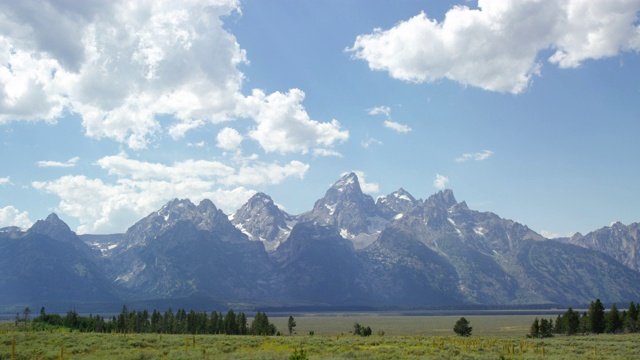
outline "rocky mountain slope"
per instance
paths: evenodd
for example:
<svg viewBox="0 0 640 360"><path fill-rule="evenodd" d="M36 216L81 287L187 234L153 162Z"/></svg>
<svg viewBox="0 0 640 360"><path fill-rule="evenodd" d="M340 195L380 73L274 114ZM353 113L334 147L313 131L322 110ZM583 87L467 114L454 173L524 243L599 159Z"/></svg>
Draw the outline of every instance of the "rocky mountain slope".
<svg viewBox="0 0 640 360"><path fill-rule="evenodd" d="M357 249L361 249L373 243L384 228L386 221L378 210L372 197L363 193L356 174L350 173L345 175L326 191L325 196L317 201L312 210L299 216L299 221L334 226L338 228L342 237L351 241Z"/></svg>
<svg viewBox="0 0 640 360"><path fill-rule="evenodd" d="M261 243L251 241L229 221L227 216L208 200L204 200L197 206L187 200L174 199L157 212L152 213L128 229L121 244L117 246L109 256L112 262L108 272L110 279L120 286L140 297L163 298L182 297L202 292L209 295L233 299L259 299L267 293L265 286L271 273L271 263Z"/></svg>
<svg viewBox="0 0 640 360"><path fill-rule="evenodd" d="M640 223L633 223L626 226L618 221L610 226L602 228L584 235L577 233L569 238L562 238L557 240L567 243L598 251L607 254L633 270L640 271Z"/></svg>
<svg viewBox="0 0 640 360"><path fill-rule="evenodd" d="M12 296L0 297L0 303L58 299L67 291L87 301L102 299L128 300L194 298L215 299L221 303L240 302L257 304L313 305L425 306L463 304L584 304L598 297L605 302L637 301L640 297L640 272L634 270L638 225L615 224L584 236L579 235L560 241L546 239L526 226L491 213L474 211L464 202L458 202L451 190L440 191L425 200L417 199L402 189L376 200L363 193L356 175L350 172L338 180L309 212L294 217L279 209L268 195L258 193L232 216L227 216L207 199L196 205L187 200L174 200L137 222L122 235L101 238L82 236L88 242L109 243L98 251L87 246L55 214L37 223L27 233L11 227L0 230L0 290L17 289Z"/></svg>
<svg viewBox="0 0 640 360"><path fill-rule="evenodd" d="M265 247L269 251L274 251L281 243L287 239L296 220L291 216L277 207L269 196L263 193L257 193L230 218L233 224L250 238L250 240L257 240L263 242Z"/></svg>

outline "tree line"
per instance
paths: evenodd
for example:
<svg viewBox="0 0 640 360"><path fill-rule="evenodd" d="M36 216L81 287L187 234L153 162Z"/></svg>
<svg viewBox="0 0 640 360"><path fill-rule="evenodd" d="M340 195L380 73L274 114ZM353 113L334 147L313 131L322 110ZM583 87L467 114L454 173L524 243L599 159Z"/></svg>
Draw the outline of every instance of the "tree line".
<svg viewBox="0 0 640 360"><path fill-rule="evenodd" d="M258 311L249 325L246 315L242 312L237 314L232 310L228 310L224 316L221 312L213 312L209 315L206 311L198 312L179 309L174 313L171 308L162 313L154 309L150 314L147 310L138 311L134 310L129 311L125 305L118 316L113 316L110 320L98 315L81 316L74 310L69 310L65 316L58 314L47 314L43 306L40 311L40 315L32 319L32 327L37 329L40 324L44 330L46 325L58 327L63 327L82 332L119 333L199 334L253 335L280 335L275 325L269 321L266 313Z"/></svg>
<svg viewBox="0 0 640 360"><path fill-rule="evenodd" d="M619 311L615 303L612 305L610 310L606 313L605 308L599 298L590 303L589 309L581 314L569 307L565 313L557 316L555 322L551 319L535 319L530 328L530 332L526 336L537 338L551 337L555 334L563 334L570 335L594 333L592 334L611 333L635 333L640 331L639 316L640 308L640 304L630 303L628 310Z"/></svg>

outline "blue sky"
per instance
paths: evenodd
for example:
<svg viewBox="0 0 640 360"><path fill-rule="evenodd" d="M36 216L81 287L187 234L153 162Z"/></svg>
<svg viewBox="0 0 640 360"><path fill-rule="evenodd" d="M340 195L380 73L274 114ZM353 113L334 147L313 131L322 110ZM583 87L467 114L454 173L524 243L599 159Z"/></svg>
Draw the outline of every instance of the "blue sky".
<svg viewBox="0 0 640 360"><path fill-rule="evenodd" d="M640 222L639 156L640 152L640 1L401 1L311 0L249 1L222 0L181 2L3 2L0 7L0 226L27 226L54 211L78 233L118 233L173 198L212 199L218 207L231 214L258 190L266 193L293 215L307 211L344 172L357 171L365 190L375 197L403 188L422 199L448 187L473 209L492 212L520 222L549 237L591 231L616 221Z"/></svg>

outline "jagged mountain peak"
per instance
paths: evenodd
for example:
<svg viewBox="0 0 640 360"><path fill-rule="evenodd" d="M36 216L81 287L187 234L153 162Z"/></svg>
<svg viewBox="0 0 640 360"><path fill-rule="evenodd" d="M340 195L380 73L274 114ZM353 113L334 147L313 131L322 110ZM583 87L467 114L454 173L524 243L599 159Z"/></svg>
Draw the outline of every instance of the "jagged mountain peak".
<svg viewBox="0 0 640 360"><path fill-rule="evenodd" d="M350 172L343 175L337 182L333 184L332 188L339 190L352 190L357 192L361 192L361 189L358 177L354 172Z"/></svg>
<svg viewBox="0 0 640 360"><path fill-rule="evenodd" d="M207 199L203 199L198 205L197 208L200 213L202 213L210 211L218 211L217 207L215 205L211 200Z"/></svg>
<svg viewBox="0 0 640 360"><path fill-rule="evenodd" d="M390 196L392 196L400 200L407 201L412 203L416 203L416 199L407 191L403 188L401 187L396 191L390 194Z"/></svg>
<svg viewBox="0 0 640 360"><path fill-rule="evenodd" d="M466 202L467 201L462 201L462 202L455 204L452 208L453 211L464 211L469 210L469 208Z"/></svg>
<svg viewBox="0 0 640 360"><path fill-rule="evenodd" d="M563 238L558 240L604 253L614 258L633 270L640 271L640 223L633 223L627 226L619 221L584 235L578 232L569 238Z"/></svg>
<svg viewBox="0 0 640 360"><path fill-rule="evenodd" d="M54 211L53 213L49 214L45 220L45 221L50 222L60 222L62 221Z"/></svg>
<svg viewBox="0 0 640 360"><path fill-rule="evenodd" d="M364 198L371 198L372 203L374 199L370 196L363 193L359 181L358 177L353 171L344 175L327 190L324 197L316 202L314 206L314 211L319 207L332 206L339 202L349 201L362 202Z"/></svg>
<svg viewBox="0 0 640 360"><path fill-rule="evenodd" d="M36 221L31 228L27 230L27 234L37 234L46 236L57 241L71 244L74 248L91 257L99 255L99 252L93 250L78 237L76 233L71 230L67 223L60 219L57 214L52 213L45 219Z"/></svg>
<svg viewBox="0 0 640 360"><path fill-rule="evenodd" d="M250 240L258 241L262 241L268 251L275 250L289 235L291 228L289 222L293 222L291 216L279 208L268 195L260 192L253 195L234 215L230 217L233 225L247 235Z"/></svg>
<svg viewBox="0 0 640 360"><path fill-rule="evenodd" d="M247 204L257 205L259 204L263 204L268 206L272 204L274 204L275 205L272 198L268 195L262 192L258 192L252 196L248 201Z"/></svg>
<svg viewBox="0 0 640 360"><path fill-rule="evenodd" d="M75 235L67 224L58 217L56 213L50 213L45 220L39 220L28 230L29 232L41 234L49 236L57 240L63 240Z"/></svg>
<svg viewBox="0 0 640 360"><path fill-rule="evenodd" d="M332 187L327 190L324 197L316 201L312 210L298 217L300 222L314 222L319 224L336 226L340 229L342 236L352 241L360 248L368 245L377 238L379 228L377 219L382 219L372 197L362 192L357 175L352 172L342 176Z"/></svg>
<svg viewBox="0 0 640 360"><path fill-rule="evenodd" d="M188 199L182 199L174 198L165 204L157 213L160 214L169 214L173 212L179 212L185 209L191 210L195 208L195 204L194 204Z"/></svg>
<svg viewBox="0 0 640 360"><path fill-rule="evenodd" d="M457 204L455 197L451 189L446 189L440 191L433 195L428 198L425 203L429 207L439 207L448 209Z"/></svg>
<svg viewBox="0 0 640 360"><path fill-rule="evenodd" d="M211 231L215 230L223 234L222 238L232 240L237 238L236 234L231 234L230 231L235 229L225 214L213 204L214 203L207 199L202 200L197 206L188 199L173 199L167 203L158 210L150 214L133 225L127 230L122 246L118 246L114 253L118 253L126 250L132 247L145 245L147 240L158 236L179 223L185 221L193 224L198 230Z"/></svg>
<svg viewBox="0 0 640 360"><path fill-rule="evenodd" d="M188 199L182 199L174 198L162 207L162 209L171 209L171 208L187 206L187 207L196 206Z"/></svg>
<svg viewBox="0 0 640 360"><path fill-rule="evenodd" d="M390 194L378 198L376 202L376 206L381 216L388 220L401 218L405 213L410 211L418 202L411 194L402 188Z"/></svg>

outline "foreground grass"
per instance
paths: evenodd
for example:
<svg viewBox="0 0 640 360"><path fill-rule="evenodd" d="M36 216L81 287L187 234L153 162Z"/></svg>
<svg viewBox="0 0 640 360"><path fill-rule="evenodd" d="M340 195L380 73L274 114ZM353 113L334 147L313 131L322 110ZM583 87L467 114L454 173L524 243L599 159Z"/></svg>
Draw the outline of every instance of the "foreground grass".
<svg viewBox="0 0 640 360"><path fill-rule="evenodd" d="M639 334L627 335L605 335L572 337L562 336L541 340L510 336L473 336L466 338L451 336L373 336L365 338L351 335L317 336L291 336L271 337L210 335L102 334L60 331L36 332L6 331L0 335L0 359L13 359L26 359L226 359L287 359L297 349L304 349L311 359L449 359L453 358L468 359L536 359L540 358L557 359L636 359L640 351L640 338Z"/></svg>

